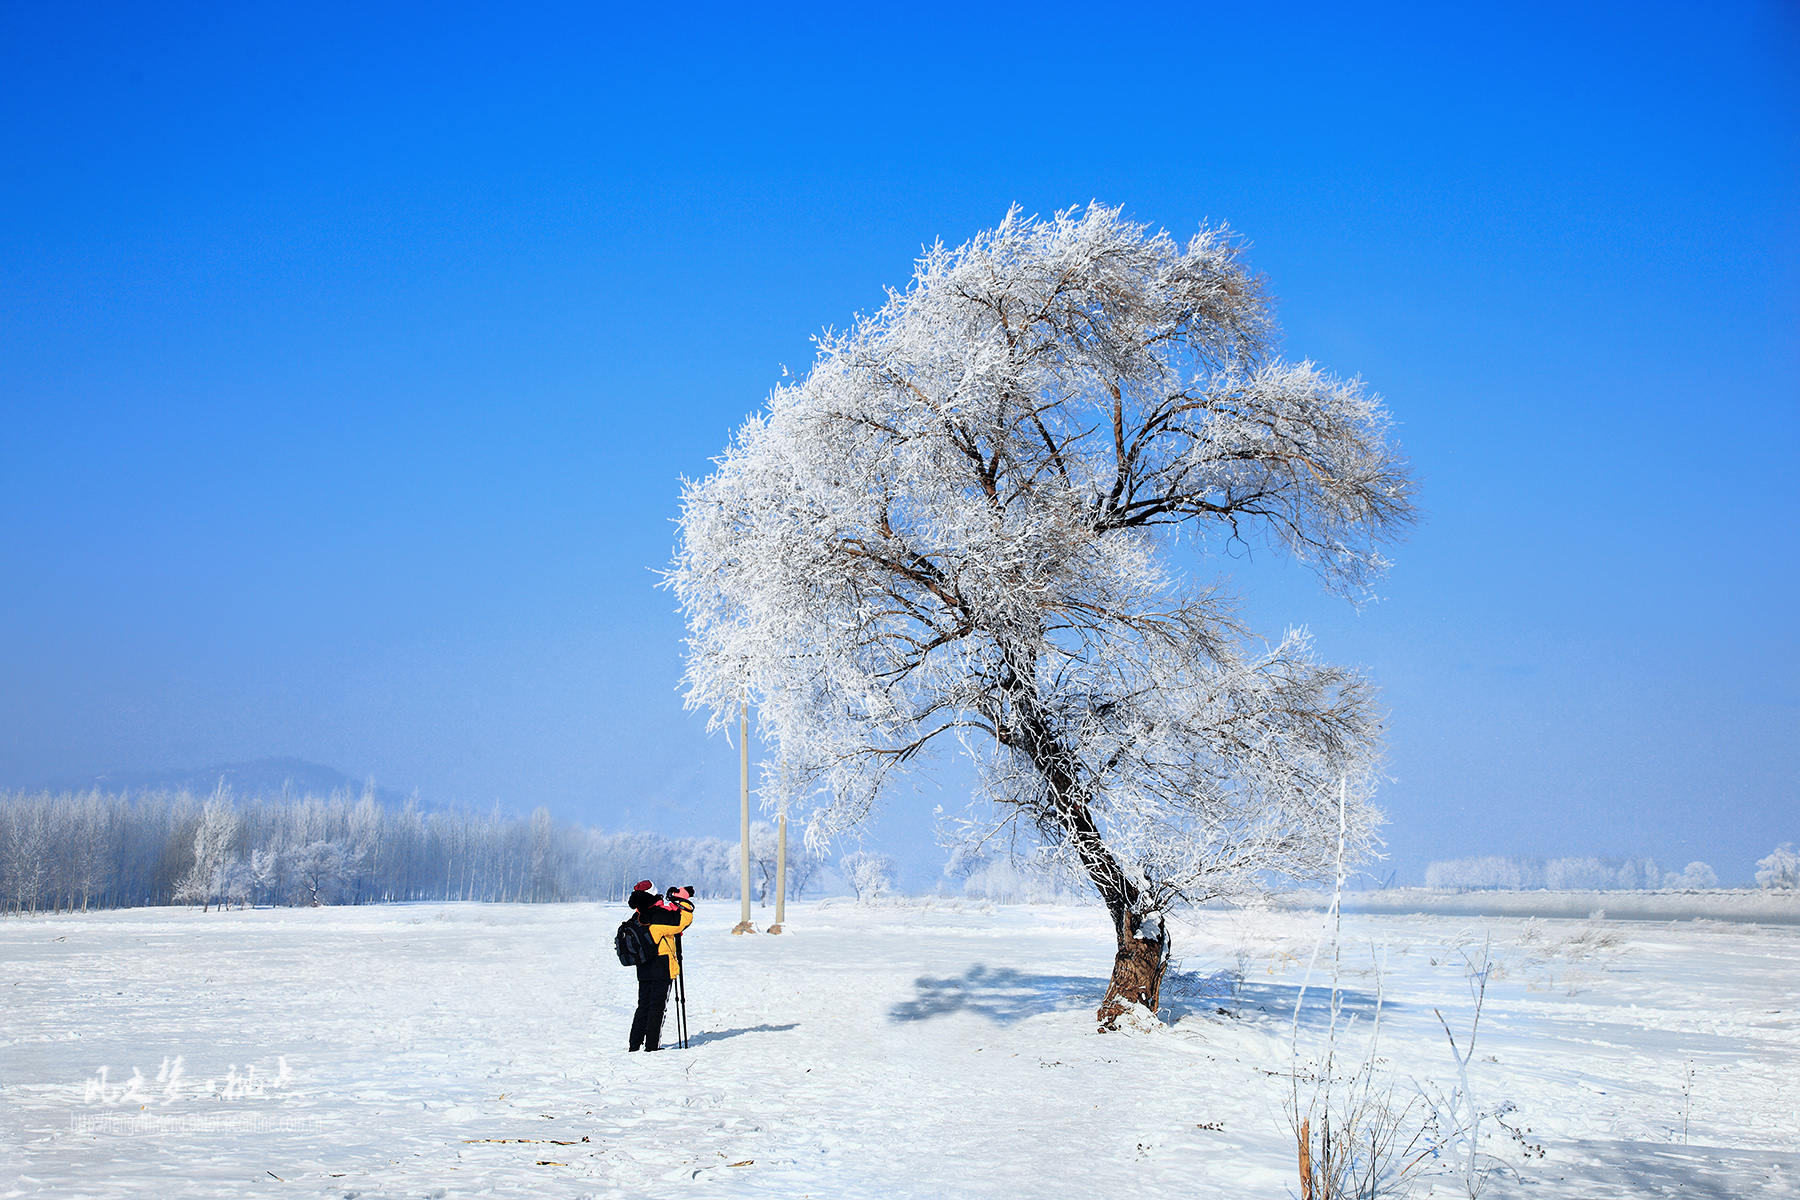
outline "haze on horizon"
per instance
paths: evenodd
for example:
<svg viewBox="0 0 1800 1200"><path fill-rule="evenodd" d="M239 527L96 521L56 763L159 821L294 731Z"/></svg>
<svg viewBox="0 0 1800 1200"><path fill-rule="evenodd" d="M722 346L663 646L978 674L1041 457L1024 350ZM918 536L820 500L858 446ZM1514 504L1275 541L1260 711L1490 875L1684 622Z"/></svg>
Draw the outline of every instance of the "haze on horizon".
<svg viewBox="0 0 1800 1200"><path fill-rule="evenodd" d="M1418 883L1428 861L1474 854L1614 854L1709 862L1732 884L1778 841L1800 840L1800 653L1795 627L1800 403L1800 20L1790 5L1746 4L1474 10L1166 10L1153 20L1100 22L1086 9L1038 6L1028 22L986 12L624 14L553 5L496 13L417 8L162 12L67 6L11 14L0 34L0 149L0 625L0 787L294 756L445 805L535 807L596 826L736 836L736 751L680 707L681 622L655 573L669 561L681 476L698 476L786 370L804 372L815 333L877 306L926 242L960 243L1018 203L1039 214L1100 199L1185 238L1203 219L1229 222L1281 301L1286 353L1362 379L1385 397L1421 481L1425 521L1398 551L1380 603L1355 612L1284 562L1219 555L1194 569L1228 571L1265 636L1304 623L1324 658L1367 667L1390 708L1389 870ZM937 870L931 807L960 808L966 775L947 763L895 795L872 834L923 886Z"/></svg>

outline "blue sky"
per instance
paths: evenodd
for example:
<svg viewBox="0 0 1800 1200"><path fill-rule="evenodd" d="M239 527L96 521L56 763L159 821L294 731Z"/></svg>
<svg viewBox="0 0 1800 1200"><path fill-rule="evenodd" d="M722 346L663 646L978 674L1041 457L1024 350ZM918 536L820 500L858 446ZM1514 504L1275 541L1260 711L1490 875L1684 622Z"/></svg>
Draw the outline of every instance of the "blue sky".
<svg viewBox="0 0 1800 1200"><path fill-rule="evenodd" d="M669 558L680 475L697 474L819 330L877 305L926 241L962 241L1018 203L1037 213L1098 199L1183 236L1203 220L1230 222L1280 299L1287 352L1363 378L1387 398L1422 483L1427 520L1399 551L1381 604L1354 612L1278 561L1220 559L1263 630L1309 624L1324 656L1368 667L1392 712L1389 867L1415 881L1429 860L1472 853L1648 854L1743 881L1776 840L1800 840L1795 468L1800 445L1800 17L1776 5L1253 7L689 10L677 17L591 6L11 6L0 20L0 785L293 754L448 803L533 807L604 826L735 834L735 753L679 706L680 622L652 572ZM935 872L928 808L959 803L954 769L895 799L875 831L920 885Z"/></svg>

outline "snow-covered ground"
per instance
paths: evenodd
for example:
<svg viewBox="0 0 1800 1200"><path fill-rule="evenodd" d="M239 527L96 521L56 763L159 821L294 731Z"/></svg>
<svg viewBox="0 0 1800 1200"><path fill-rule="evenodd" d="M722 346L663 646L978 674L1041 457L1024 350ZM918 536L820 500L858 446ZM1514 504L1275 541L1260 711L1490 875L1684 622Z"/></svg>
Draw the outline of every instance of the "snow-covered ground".
<svg viewBox="0 0 1800 1200"><path fill-rule="evenodd" d="M1281 1197L1295 1190L1294 1141L1283 1115L1293 1001L1323 922L1316 913L1201 912L1177 926L1179 966L1160 1027L1098 1036L1091 1021L1109 963L1107 922L1098 908L921 904L863 909L842 901L791 906L788 935L730 937L736 904L704 904L687 941L692 1048L648 1055L624 1052L635 985L609 949L622 906L421 905L209 913L164 909L0 920L0 1195L86 1196L767 1196L896 1197L1131 1195ZM1385 953L1383 1053L1406 1090L1449 1088L1455 1072L1435 1005L1462 1038L1473 1014L1462 958L1487 936L1502 967L1489 986L1470 1082L1482 1107L1515 1106L1505 1119L1541 1157L1489 1122L1486 1149L1510 1169L1493 1177L1487 1196L1797 1196L1800 1180L1800 928L1685 921L1675 924L1366 915L1345 918L1348 1004L1366 1009L1376 955ZM1320 1043L1324 992L1310 992L1299 1035L1308 1053ZM1414 1194L1459 1195L1455 1181L1438 1172Z"/></svg>

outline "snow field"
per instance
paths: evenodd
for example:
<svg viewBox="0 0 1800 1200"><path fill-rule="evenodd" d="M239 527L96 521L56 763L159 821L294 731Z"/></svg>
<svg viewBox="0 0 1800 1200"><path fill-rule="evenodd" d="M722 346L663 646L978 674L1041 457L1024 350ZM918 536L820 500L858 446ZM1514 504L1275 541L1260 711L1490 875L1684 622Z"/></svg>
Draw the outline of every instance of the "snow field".
<svg viewBox="0 0 1800 1200"><path fill-rule="evenodd" d="M841 902L790 905L790 934L730 937L737 905L704 902L686 944L693 1049L629 1055L624 1048L636 985L609 950L623 906L442 904L223 912L151 909L0 921L0 1195L112 1196L1074 1196L1119 1190L1153 1196L1284 1197L1294 1185L1292 1137L1282 1116L1293 1001L1324 923L1319 913L1200 912L1174 924L1181 975L1170 981L1161 1026L1098 1036L1091 1020L1110 964L1108 922L1099 908L919 903L870 909ZM1670 924L1346 915L1343 980L1350 1012L1368 1010L1380 959L1386 1001L1381 1052L1404 1089L1448 1087L1454 1070L1434 1006L1463 1038L1473 1012L1459 953L1489 935L1496 960L1470 1080L1483 1108L1508 1103L1531 1155L1491 1122L1483 1148L1518 1172L1494 1177L1488 1196L1686 1195L1747 1197L1800 1195L1800 928L1685 922ZM1299 1026L1303 1054L1319 1048L1329 981L1322 952ZM1437 1173L1416 1194L1455 1195L1454 1181Z"/></svg>

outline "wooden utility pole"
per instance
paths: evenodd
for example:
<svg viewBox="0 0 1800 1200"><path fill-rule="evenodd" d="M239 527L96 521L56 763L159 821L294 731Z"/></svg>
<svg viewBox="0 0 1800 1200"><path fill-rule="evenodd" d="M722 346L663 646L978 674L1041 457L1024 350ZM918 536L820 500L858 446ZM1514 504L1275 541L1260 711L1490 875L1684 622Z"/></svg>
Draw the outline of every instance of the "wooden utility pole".
<svg viewBox="0 0 1800 1200"><path fill-rule="evenodd" d="M775 923L766 931L772 934L778 934L783 931L785 900L785 871L787 818L784 811L778 818L778 837L776 883L776 914Z"/></svg>
<svg viewBox="0 0 1800 1200"><path fill-rule="evenodd" d="M740 705L740 767L741 823L740 859L741 871L741 903L740 922L730 931L734 934L755 933L755 928L750 919L750 890L751 886L750 855L749 772L747 708L746 701Z"/></svg>

